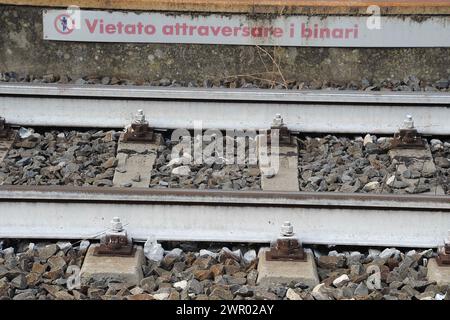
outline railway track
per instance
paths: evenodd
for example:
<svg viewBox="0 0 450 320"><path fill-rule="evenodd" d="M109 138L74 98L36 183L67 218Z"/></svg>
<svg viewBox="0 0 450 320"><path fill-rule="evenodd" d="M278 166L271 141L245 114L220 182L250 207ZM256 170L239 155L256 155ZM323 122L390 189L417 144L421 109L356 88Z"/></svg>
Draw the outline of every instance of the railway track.
<svg viewBox="0 0 450 320"><path fill-rule="evenodd" d="M171 1L168 5L159 1L81 1L78 8L65 1L0 0L1 59L0 80L0 300L237 300L232 306L221 302L221 314L273 314L275 303L254 304L251 300L450 300L450 81L446 69L449 43L444 36L450 8L445 0L353 1L261 1ZM184 303L175 309L164 307L164 311L206 317L220 310ZM144 12L114 12L114 8Z"/></svg>
<svg viewBox="0 0 450 320"><path fill-rule="evenodd" d="M94 238L107 227L112 217L119 216L126 222L132 237L139 242L151 235L162 240L269 242L276 236L279 227L285 219L291 221L304 242L322 244L363 245L416 247L435 247L442 243L450 226L450 202L448 196L440 195L352 194L324 192L295 192L186 190L133 188L52 187L40 186L4 186L0 187L1 219L0 238ZM204 128L216 126L220 129L245 129L251 127L268 127L273 113L282 113L290 130L321 132L395 132L405 113L413 111L419 132L430 134L450 134L450 127L447 120L450 116L450 95L439 93L348 92L253 90L224 90L208 89L132 87L10 84L0 84L0 113L13 125L99 127L122 127L128 123L137 108L142 108L149 115L151 126L167 128L191 128L196 119L202 119Z"/></svg>
<svg viewBox="0 0 450 320"><path fill-rule="evenodd" d="M304 132L329 133L392 133L396 131L405 114L412 114L416 120L416 128L423 134L450 135L450 127L447 120L450 116L450 97L449 93L433 92L389 92L337 91L319 90L313 91L237 89L160 88L136 86L117 87L113 86L91 85L26 84L0 83L0 114L12 124L38 126L121 128L128 124L137 110L141 109L148 115L151 126L159 128L182 128L193 129L200 119L203 128L232 129L252 129L267 128L277 112L282 115L290 130Z"/></svg>
<svg viewBox="0 0 450 320"><path fill-rule="evenodd" d="M243 191L237 192L194 190L168 190L112 188L64 187L0 186L0 198L1 214L0 237L14 238L93 239L109 227L109 221L117 215L123 220L130 235L137 241L144 241L151 235L161 240L239 242L268 243L277 236L280 225L287 220L292 222L302 241L315 244L394 246L413 247L435 247L441 244L446 235L450 221L450 202L448 196L413 196L325 193L310 193Z"/></svg>
<svg viewBox="0 0 450 320"><path fill-rule="evenodd" d="M450 81L446 72L448 43L433 34L444 34L450 8L444 0L356 1L264 1L256 6L250 1L205 3L174 0L167 6L156 1L81 1L80 8L63 9L67 1L0 0L0 19L3 23L0 80L0 300L239 300L231 306L220 303L231 314L249 314L247 307L257 307L260 314L272 315L273 303L251 304L248 300L450 300ZM204 316L219 311L199 305L192 307L183 302L182 307L164 312ZM144 10L149 20L141 24L142 14L110 11L106 9ZM373 33L372 27L379 28L380 13L383 17L383 29ZM205 12L199 19L190 12Z"/></svg>

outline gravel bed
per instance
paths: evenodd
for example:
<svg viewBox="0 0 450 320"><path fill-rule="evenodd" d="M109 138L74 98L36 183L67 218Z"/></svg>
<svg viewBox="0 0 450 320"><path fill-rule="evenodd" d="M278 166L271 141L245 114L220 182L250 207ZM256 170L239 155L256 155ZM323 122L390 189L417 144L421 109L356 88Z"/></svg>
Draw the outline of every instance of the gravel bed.
<svg viewBox="0 0 450 320"><path fill-rule="evenodd" d="M106 132L102 131L52 131L41 133L35 132L31 129L21 128L19 132L22 138L18 138L4 160L0 165L0 185L62 185L81 186L85 185L104 186L112 186L112 181L116 164L115 154L117 146L117 133L113 131Z"/></svg>
<svg viewBox="0 0 450 320"><path fill-rule="evenodd" d="M215 245L202 250L194 244L181 244L176 248L168 248L164 253L164 257L158 261L147 260L142 267L144 277L139 286L113 282L97 282L71 290L66 287L72 274L66 270L70 266L81 267L89 241L78 242L38 243L19 242L12 246L0 242L0 300L82 300L86 299L97 300L236 300L342 300L346 299L359 300L450 300L449 286L438 286L426 278L427 270L426 261L436 254L431 250L402 252L394 248L381 250L370 249L366 252L348 251L341 252L331 251L323 256L318 249L314 249L321 284L311 288L300 282L274 284L269 287L261 287L255 284L258 275L256 253L253 247L242 245L228 248ZM377 283L371 280L369 272L371 268L379 269L381 282Z"/></svg>
<svg viewBox="0 0 450 320"><path fill-rule="evenodd" d="M181 143L173 143L168 140L165 141L165 145L160 147L157 160L151 174L150 188L182 188L205 189L240 190L255 190L260 189L260 169L255 165L249 165L248 154L248 144L246 148L246 158L244 164L226 164L226 160L222 156L214 155L210 158L210 163L204 160L202 164L196 164L193 158L194 152L194 138L191 138L190 145L191 152L189 153L180 148ZM238 141L232 138L224 137L224 154L226 154L226 139L232 139L232 143L236 152ZM208 146L204 143L203 148ZM172 151L177 149L177 153ZM172 158L173 154L177 156Z"/></svg>
<svg viewBox="0 0 450 320"><path fill-rule="evenodd" d="M450 194L450 142L430 138L429 143L436 166L436 172L430 172L427 167L414 161L391 161L387 151L391 137L377 137L369 134L364 137L310 136L298 136L299 158L298 168L300 191L313 192L325 192L417 194L436 191L436 186L446 194ZM35 132L31 129L20 128L17 140L0 166L0 185L34 185L111 186L117 161L115 157L117 142L120 132L112 131L63 131ZM202 164L195 164L193 157L196 146L192 137L190 143L167 140L159 147L156 162L151 174L150 188L169 188L243 190L261 190L261 173L257 165L249 163L249 143L245 145L246 150L244 164L227 163L225 158L227 141L232 143L236 162L240 141L234 138L224 137L224 149L222 155L212 154L208 161L204 158ZM203 149L208 148L208 143L203 143ZM191 149L181 149L182 145Z"/></svg>
<svg viewBox="0 0 450 320"><path fill-rule="evenodd" d="M438 172L439 182L442 186L446 194L450 194L450 139L444 140L434 139L430 141L433 143L431 149L433 156L434 162L436 166Z"/></svg>
<svg viewBox="0 0 450 320"><path fill-rule="evenodd" d="M251 88L274 89L313 90L354 90L377 91L448 91L450 83L449 79L441 79L435 82L428 82L417 78L416 76L412 75L403 79L388 79L381 81L374 82L367 79L363 79L359 82L340 83L316 81L309 82L295 81L290 81L285 84L275 83L274 81L253 79L248 77L231 77L223 79L210 79L199 81L194 80L190 81L181 81L165 78L145 81L139 80L123 79L115 77L105 76L85 76L81 78L73 78L67 75L59 75L53 74L39 75L21 74L14 72L0 72L0 82L46 83L55 83L83 85L88 84L117 85L134 85L153 86L176 87L230 88Z"/></svg>
<svg viewBox="0 0 450 320"><path fill-rule="evenodd" d="M344 137L338 137L329 135L322 137L305 137L299 139L299 183L301 191L314 191L376 193L414 194L432 191L438 185L442 186L444 173L439 170L435 172L429 172L427 167L413 161L391 161L388 152L391 137L377 137L373 135L352 138ZM430 145L433 151L435 141L431 140Z"/></svg>

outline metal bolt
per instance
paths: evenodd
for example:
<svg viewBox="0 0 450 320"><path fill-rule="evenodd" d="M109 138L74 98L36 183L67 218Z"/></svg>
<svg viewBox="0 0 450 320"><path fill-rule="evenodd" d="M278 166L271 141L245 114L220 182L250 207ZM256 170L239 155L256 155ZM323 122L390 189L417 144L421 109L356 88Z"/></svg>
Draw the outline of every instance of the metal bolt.
<svg viewBox="0 0 450 320"><path fill-rule="evenodd" d="M281 118L281 114L277 113L274 119L273 118L272 126L275 127L279 127L283 126L284 122L282 116Z"/></svg>
<svg viewBox="0 0 450 320"><path fill-rule="evenodd" d="M411 115L406 115L406 119L404 121L403 128L406 129L414 129L414 123L413 119Z"/></svg>
<svg viewBox="0 0 450 320"><path fill-rule="evenodd" d="M135 116L135 118L134 122L138 124L146 124L147 122L145 118L145 115L142 109L140 109Z"/></svg>
<svg viewBox="0 0 450 320"><path fill-rule="evenodd" d="M112 231L116 232L120 232L123 231L123 226L121 221L119 217L113 217L113 219L111 221Z"/></svg>
<svg viewBox="0 0 450 320"><path fill-rule="evenodd" d="M282 226L281 229L281 236L286 237L290 237L294 235L293 229L293 225L288 221L285 221Z"/></svg>

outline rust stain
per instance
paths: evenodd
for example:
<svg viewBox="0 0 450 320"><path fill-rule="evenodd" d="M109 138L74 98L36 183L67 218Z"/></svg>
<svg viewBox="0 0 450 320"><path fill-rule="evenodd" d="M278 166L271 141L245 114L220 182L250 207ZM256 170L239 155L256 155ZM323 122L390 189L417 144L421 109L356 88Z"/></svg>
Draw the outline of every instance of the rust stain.
<svg viewBox="0 0 450 320"><path fill-rule="evenodd" d="M102 0L0 0L0 4L36 6L55 7L66 7L70 5L77 5L82 8L130 10L173 11L187 12L236 13L245 13L256 14L260 13L285 14L362 14L366 13L366 8L371 5L377 5L381 7L383 14L450 14L450 0L444 0L332 0L308 0L304 1L298 0L168 0L164 1L158 0L124 0L120 1Z"/></svg>

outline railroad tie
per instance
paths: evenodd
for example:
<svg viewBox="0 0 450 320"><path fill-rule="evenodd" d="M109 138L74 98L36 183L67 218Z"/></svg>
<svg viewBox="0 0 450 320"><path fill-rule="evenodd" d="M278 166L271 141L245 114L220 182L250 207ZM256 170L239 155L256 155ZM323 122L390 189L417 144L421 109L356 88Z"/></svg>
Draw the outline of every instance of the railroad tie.
<svg viewBox="0 0 450 320"><path fill-rule="evenodd" d="M118 187L139 187L148 188L150 183L151 176L151 172L157 156L157 152L162 140L162 136L153 132L153 131L145 117L144 111L139 109L131 125L127 126L125 132L121 134L118 145L117 156L118 163L113 178L113 186Z"/></svg>
<svg viewBox="0 0 450 320"><path fill-rule="evenodd" d="M118 162L113 179L113 186L118 187L141 187L148 188L150 183L151 176L151 172L157 156L157 150L159 146L159 139L155 139L155 142L125 142L123 133L119 139L117 155L116 157Z"/></svg>
<svg viewBox="0 0 450 320"><path fill-rule="evenodd" d="M266 165L260 156L260 168L262 173L261 178L261 188L265 191L299 191L298 172L298 159L297 142L293 140L293 144L288 146L279 146L279 150L278 154L275 150L269 150L272 152L268 157L270 164ZM259 150L261 150L261 143L263 143L264 139L259 139ZM278 164L275 159L278 157Z"/></svg>

